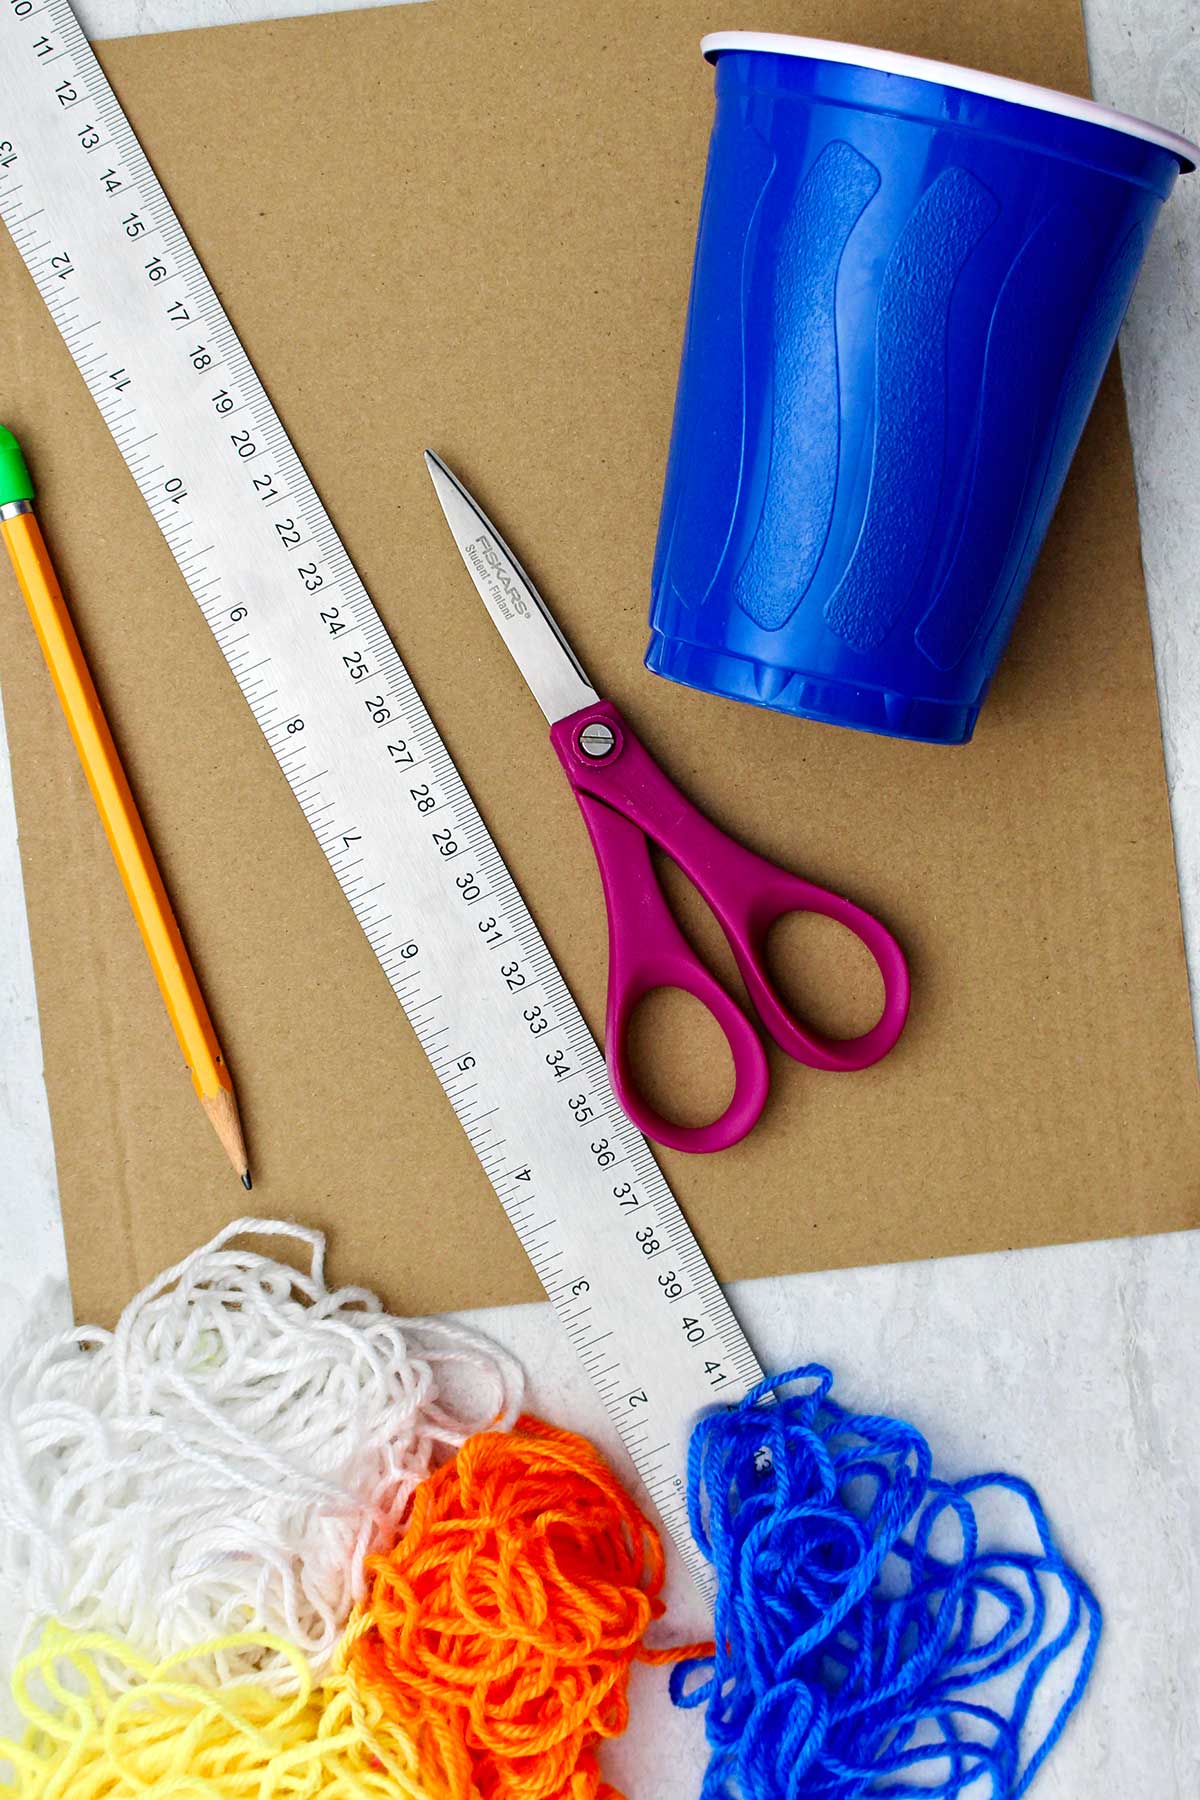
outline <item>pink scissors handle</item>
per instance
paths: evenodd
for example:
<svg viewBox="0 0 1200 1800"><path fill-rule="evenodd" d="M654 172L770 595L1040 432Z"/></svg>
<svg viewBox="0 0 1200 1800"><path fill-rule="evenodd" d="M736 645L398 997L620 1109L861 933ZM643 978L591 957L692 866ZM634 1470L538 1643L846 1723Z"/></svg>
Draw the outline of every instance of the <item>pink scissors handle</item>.
<svg viewBox="0 0 1200 1800"><path fill-rule="evenodd" d="M609 917L610 953L607 1056L618 1099L635 1123L655 1140L692 1150L718 1150L739 1141L754 1124L766 1099L765 1059L749 1021L684 940L657 884L645 839L654 840L695 884L725 932L752 1002L772 1039L793 1058L821 1070L848 1071L869 1067L893 1048L907 1017L911 984L902 950L885 925L854 904L768 861L727 836L698 810L664 774L609 701L600 701L553 725L550 737L584 814L600 868ZM725 1114L708 1126L688 1131L650 1113L630 1086L624 1034L636 1002L655 987L679 987L703 1000L725 1032L735 1059L735 1096ZM828 916L854 933L872 953L884 982L884 1006L872 1029L852 1039L832 1039L797 1020L779 994L766 966L766 940L773 923L794 910ZM744 1028L754 1037L760 1057L751 1057Z"/></svg>
<svg viewBox="0 0 1200 1800"><path fill-rule="evenodd" d="M754 1127L765 1105L770 1072L761 1039L746 1014L686 942L659 886L644 831L626 817L577 788L576 796L593 844L605 894L609 926L609 973L606 1015L606 1056L614 1090L624 1111L649 1139L691 1153L716 1151L737 1143ZM734 1066L734 1091L727 1109L716 1119L700 1127L686 1127L659 1114L639 1095L629 1063L628 1038L633 1014L642 999L659 988L676 988L692 995L706 1007L726 1036Z"/></svg>

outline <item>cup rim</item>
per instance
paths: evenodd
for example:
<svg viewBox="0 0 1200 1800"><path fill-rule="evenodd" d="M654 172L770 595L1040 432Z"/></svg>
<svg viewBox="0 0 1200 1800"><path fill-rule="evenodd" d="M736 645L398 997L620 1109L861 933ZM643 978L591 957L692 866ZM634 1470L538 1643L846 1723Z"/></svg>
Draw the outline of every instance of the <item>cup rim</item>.
<svg viewBox="0 0 1200 1800"><path fill-rule="evenodd" d="M712 63L724 51L761 52L857 66L937 84L1114 129L1169 151L1179 159L1183 173L1194 171L1200 161L1200 147L1179 134L1132 115L1126 114L1090 99L945 62L838 41L767 32L732 30L707 33L701 40L701 53Z"/></svg>

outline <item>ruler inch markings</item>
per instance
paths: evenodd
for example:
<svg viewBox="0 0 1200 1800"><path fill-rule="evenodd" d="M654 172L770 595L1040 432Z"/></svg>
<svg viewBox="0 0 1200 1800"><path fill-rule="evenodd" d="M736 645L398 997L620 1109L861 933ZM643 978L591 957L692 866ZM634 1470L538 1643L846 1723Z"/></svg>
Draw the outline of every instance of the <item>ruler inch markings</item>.
<svg viewBox="0 0 1200 1800"><path fill-rule="evenodd" d="M0 169L0 214L20 254L415 1034L687 1568L709 1596L715 1579L690 1536L684 1502L687 1438L705 1406L739 1398L761 1376L756 1360L643 1138L618 1109L600 1052L239 339L66 0L45 0L41 6L0 10L0 107L13 154ZM35 21L49 16L62 47L53 59L35 54Z"/></svg>

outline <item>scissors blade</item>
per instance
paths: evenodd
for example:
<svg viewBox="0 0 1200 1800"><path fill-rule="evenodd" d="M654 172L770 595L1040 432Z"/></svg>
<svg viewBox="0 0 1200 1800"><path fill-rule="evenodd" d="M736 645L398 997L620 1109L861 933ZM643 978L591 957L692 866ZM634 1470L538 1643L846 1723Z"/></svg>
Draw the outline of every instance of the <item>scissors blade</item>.
<svg viewBox="0 0 1200 1800"><path fill-rule="evenodd" d="M427 450L424 457L440 504L463 561L493 621L538 704L551 724L597 702L597 695L541 597L510 548L465 487L436 454Z"/></svg>

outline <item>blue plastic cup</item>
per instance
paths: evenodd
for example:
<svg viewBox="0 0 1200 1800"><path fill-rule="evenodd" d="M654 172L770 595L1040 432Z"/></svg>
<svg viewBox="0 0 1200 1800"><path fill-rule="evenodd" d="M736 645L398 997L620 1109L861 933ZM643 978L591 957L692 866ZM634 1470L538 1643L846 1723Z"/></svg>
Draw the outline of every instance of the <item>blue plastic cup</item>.
<svg viewBox="0 0 1200 1800"><path fill-rule="evenodd" d="M935 62L816 40L734 31L705 38L702 49L716 64L716 105L654 572L648 668L690 686L796 715L903 737L951 744L968 740L1008 636L1125 311L1160 204L1200 154L1186 139L1082 99Z"/></svg>

